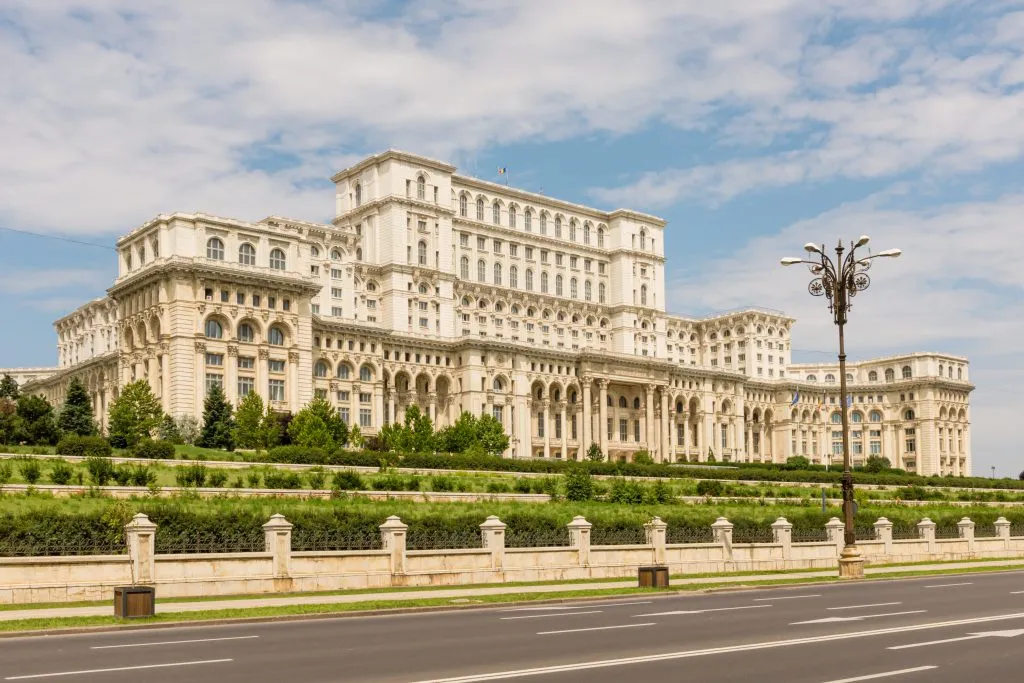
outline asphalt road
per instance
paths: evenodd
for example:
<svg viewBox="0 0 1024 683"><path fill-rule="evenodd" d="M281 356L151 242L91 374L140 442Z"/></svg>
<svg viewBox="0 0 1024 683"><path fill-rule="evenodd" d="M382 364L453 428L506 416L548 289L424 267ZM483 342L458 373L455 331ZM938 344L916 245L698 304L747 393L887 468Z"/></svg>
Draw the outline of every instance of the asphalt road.
<svg viewBox="0 0 1024 683"><path fill-rule="evenodd" d="M0 640L0 680L196 682L314 682L467 683L474 681L532 680L541 683L600 683L625 680L651 682L697 680L707 683L849 683L875 681L902 683L1024 680L1020 653L1024 644L1024 571L769 589L704 595L642 596L550 606L531 606L402 615L164 629Z"/></svg>

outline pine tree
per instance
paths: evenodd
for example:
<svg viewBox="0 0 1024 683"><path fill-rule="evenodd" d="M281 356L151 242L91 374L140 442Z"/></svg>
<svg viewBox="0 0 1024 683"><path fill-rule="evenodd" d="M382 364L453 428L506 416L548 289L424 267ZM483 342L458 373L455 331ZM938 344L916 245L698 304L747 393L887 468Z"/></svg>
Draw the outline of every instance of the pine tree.
<svg viewBox="0 0 1024 683"><path fill-rule="evenodd" d="M5 374L1 380L0 378L0 399L8 399L15 402L19 397L19 389L18 384L9 374Z"/></svg>
<svg viewBox="0 0 1024 683"><path fill-rule="evenodd" d="M117 448L129 448L135 446L141 439L149 437L154 429L161 423L163 412L160 404L154 396L146 380L139 380L126 385L110 406L108 424L111 445Z"/></svg>
<svg viewBox="0 0 1024 683"><path fill-rule="evenodd" d="M265 408L261 397L255 392L249 392L241 401L235 414L235 432L234 439L236 447L246 449L258 449L263 445L262 432Z"/></svg>
<svg viewBox="0 0 1024 683"><path fill-rule="evenodd" d="M91 399L83 383L76 377L70 381L64 404L61 410L58 422L59 429L64 433L82 436L90 436L95 435L97 431L93 416L93 408Z"/></svg>
<svg viewBox="0 0 1024 683"><path fill-rule="evenodd" d="M176 421L171 415L164 415L158 429L158 434L160 439L173 444L183 444L184 442Z"/></svg>
<svg viewBox="0 0 1024 683"><path fill-rule="evenodd" d="M16 441L22 441L34 445L52 445L57 443L59 434L53 409L49 402L41 395L31 395L21 394L17 401L14 428Z"/></svg>
<svg viewBox="0 0 1024 683"><path fill-rule="evenodd" d="M199 447L233 450L234 446L233 435L234 423L232 417L232 409L226 398L222 388L215 384L210 387L204 402L203 425L201 433L197 443Z"/></svg>

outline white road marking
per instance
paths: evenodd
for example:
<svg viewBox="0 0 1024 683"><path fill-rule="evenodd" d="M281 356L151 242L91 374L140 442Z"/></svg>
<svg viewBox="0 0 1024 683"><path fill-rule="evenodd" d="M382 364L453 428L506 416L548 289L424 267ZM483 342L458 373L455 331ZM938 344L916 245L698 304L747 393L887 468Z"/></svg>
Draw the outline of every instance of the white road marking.
<svg viewBox="0 0 1024 683"><path fill-rule="evenodd" d="M891 671L849 678L840 679L827 682L828 683L856 683L860 681L865 681L911 673L919 672L934 669L939 667L932 665L926 665L917 667Z"/></svg>
<svg viewBox="0 0 1024 683"><path fill-rule="evenodd" d="M820 619L789 623L792 625L822 624L826 623L836 623L854 621L859 621L865 619L882 617L897 616L912 614L917 614L926 612L928 610L915 610L900 612L875 614L854 616L850 617L828 617Z"/></svg>
<svg viewBox="0 0 1024 683"><path fill-rule="evenodd" d="M567 617L586 614L602 613L602 610L594 610L590 611L584 611L562 612L542 614L524 615L520 616L502 617L499 619L504 620L513 620L558 617Z"/></svg>
<svg viewBox="0 0 1024 683"><path fill-rule="evenodd" d="M166 645L184 644L210 642L228 641L235 640L255 639L261 637L257 635L248 635L250 636L224 637L201 639L137 643L96 646L89 647L92 650L97 650L138 647Z"/></svg>
<svg viewBox="0 0 1024 683"><path fill-rule="evenodd" d="M645 623L631 624L586 628L561 630L542 632L538 632L537 635L549 635L571 633L595 631L621 629L643 627L657 625L653 622L649 622Z"/></svg>
<svg viewBox="0 0 1024 683"><path fill-rule="evenodd" d="M887 602L885 603L879 603L859 605L843 606L825 608L828 610L841 610L854 609L869 608L885 606L893 606L902 604L902 602Z"/></svg>
<svg viewBox="0 0 1024 683"><path fill-rule="evenodd" d="M1024 594L1024 591L1014 591L1010 593L1013 594Z"/></svg>
<svg viewBox="0 0 1024 683"><path fill-rule="evenodd" d="M653 601L630 601L626 602L596 603L588 603L575 606L567 606L563 605L555 606L541 606L512 608L501 610L508 612L533 611L566 611L586 609L597 607L611 607L649 604Z"/></svg>
<svg viewBox="0 0 1024 683"><path fill-rule="evenodd" d="M760 598L755 598L754 601L764 601L787 600L809 598L821 597L821 594L807 594L809 595L786 596L782 597Z"/></svg>
<svg viewBox="0 0 1024 683"><path fill-rule="evenodd" d="M71 671L6 677L3 679L8 681L33 679L102 673L175 667L232 662L234 659L219 659L215 660L207 660L133 666L87 670Z"/></svg>
<svg viewBox="0 0 1024 683"><path fill-rule="evenodd" d="M1024 629L1019 629L1015 630L1009 630L982 632L970 634L966 636L939 640L888 647L889 650L900 650L933 645L964 641L989 637L1010 638L1017 637L1024 634Z"/></svg>
<svg viewBox="0 0 1024 683"><path fill-rule="evenodd" d="M973 582L966 582L962 583L942 584L935 585L931 585L923 586L923 588L940 588L953 587L973 585Z"/></svg>
<svg viewBox="0 0 1024 683"><path fill-rule="evenodd" d="M700 614L708 612L714 612L763 608L771 607L773 605L753 605L751 606L741 606L721 608L713 608L698 610L681 610L635 615L636 618L647 617L675 615L679 615Z"/></svg>
<svg viewBox="0 0 1024 683"><path fill-rule="evenodd" d="M1017 619L1024 619L1024 612L1003 615L919 624L855 632L819 635L793 639L759 642L699 650L682 651L615 659L576 662L569 664L485 673L419 681L415 683L474 683L559 673L674 660L755 650L763 650L802 645L816 645L826 642L894 634Z"/></svg>

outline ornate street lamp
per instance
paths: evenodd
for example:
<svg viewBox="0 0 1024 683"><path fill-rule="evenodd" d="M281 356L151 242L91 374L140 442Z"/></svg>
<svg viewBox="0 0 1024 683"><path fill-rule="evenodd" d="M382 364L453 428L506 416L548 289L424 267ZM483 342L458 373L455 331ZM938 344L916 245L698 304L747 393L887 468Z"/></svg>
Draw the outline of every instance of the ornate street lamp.
<svg viewBox="0 0 1024 683"><path fill-rule="evenodd" d="M898 249L891 249L863 257L857 256L857 250L868 245L869 237L864 235L855 242L851 242L848 254L841 240L835 249L836 256L834 262L826 253L824 245L819 247L813 243L807 243L804 247L809 255L806 259L790 257L781 259L781 265L788 266L802 263L808 265L813 277L807 289L814 296L825 296L839 333L839 362L841 402L843 460L844 468L842 481L844 528L844 548L839 559L840 577L849 578L863 578L864 561L856 546L853 505L854 498L849 441L849 431L844 330L852 298L869 287L870 279L867 272L876 258L895 258L903 253Z"/></svg>

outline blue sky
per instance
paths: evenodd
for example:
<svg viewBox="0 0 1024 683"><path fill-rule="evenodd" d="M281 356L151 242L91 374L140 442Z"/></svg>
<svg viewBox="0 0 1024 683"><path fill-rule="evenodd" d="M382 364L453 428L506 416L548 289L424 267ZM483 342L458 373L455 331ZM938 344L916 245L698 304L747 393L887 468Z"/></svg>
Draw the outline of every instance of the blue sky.
<svg viewBox="0 0 1024 683"><path fill-rule="evenodd" d="M362 2L274 1L5 0L0 8L0 225L104 245L157 213L197 210L255 220L272 213L325 221L334 209L329 175L368 154L394 146L451 161L465 173L495 180L497 167L508 167L512 185L606 208L631 207L668 218L669 310L697 315L749 305L780 309L796 317L796 360L824 360L834 349L834 332L822 302L806 295L805 273L779 268L778 257L798 253L802 244L871 235L874 248L900 247L905 258L877 264L871 289L858 298L850 320L852 358L921 350L967 354L972 362L975 472L1014 475L1023 468L1013 427L1024 407L1024 273L1016 256L1024 245L1024 2L993 0L558 0ZM56 360L52 320L105 291L115 271L112 250L0 231L0 317L9 333L0 337L0 367L46 365Z"/></svg>

